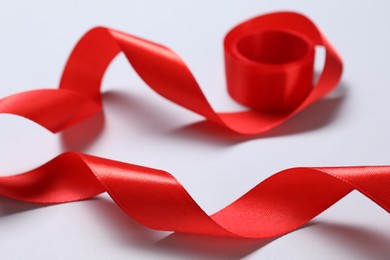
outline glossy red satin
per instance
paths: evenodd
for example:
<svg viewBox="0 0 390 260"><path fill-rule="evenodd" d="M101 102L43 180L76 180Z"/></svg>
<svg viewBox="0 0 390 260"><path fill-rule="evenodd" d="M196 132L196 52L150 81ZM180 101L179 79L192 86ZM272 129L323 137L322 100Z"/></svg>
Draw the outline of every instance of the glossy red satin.
<svg viewBox="0 0 390 260"><path fill-rule="evenodd" d="M210 216L203 211L174 177L165 171L129 164L77 153L68 152L63 154L37 169L18 175L0 178L0 194L14 199L39 203L61 203L86 199L106 191L124 212L140 223L153 229L224 236L251 238L264 238L273 237L287 233L303 225L322 212L354 189L358 190L389 212L390 208L389 186L390 180L390 166L307 168L298 168L288 169L275 174L262 182L231 204Z"/></svg>
<svg viewBox="0 0 390 260"><path fill-rule="evenodd" d="M238 102L249 107L266 112L288 112L298 107L309 94L313 87L314 49L314 44L310 41L302 36L291 31L283 30L262 30L250 32L240 30L242 25L240 25L229 33L225 39L225 60L227 84L230 95Z"/></svg>
<svg viewBox="0 0 390 260"><path fill-rule="evenodd" d="M154 90L165 98L239 134L252 135L260 134L278 125L319 99L335 87L339 81L342 71L342 63L340 57L313 23L306 17L296 13L284 12L268 14L254 18L239 25L229 32L224 41L226 64L226 73L229 93L235 100L256 109L241 112L225 113L217 113L211 107L189 69L178 55L164 46L114 30L101 27L93 29L86 33L76 45L66 64L58 90L36 90L12 95L0 100L0 113L11 113L26 117L54 132L58 131L88 116L101 110L101 100L100 87L102 78L109 64L119 52L123 52L140 77ZM324 68L316 86L312 86L314 45L324 46L326 53ZM252 50L258 44L261 51ZM51 113L60 115L55 117Z"/></svg>
<svg viewBox="0 0 390 260"><path fill-rule="evenodd" d="M19 115L30 119L55 132L77 122L101 109L100 83L107 66L121 50L142 79L160 95L240 134L257 134L273 128L320 98L336 86L341 76L342 64L338 55L312 22L300 14L284 12L269 14L252 19L239 25L229 32L225 40L226 73L229 92L236 101L256 109L243 112L229 113L216 113L210 106L187 66L174 52L160 45L112 29L96 28L88 32L75 47L65 67L59 89L30 91L13 95L0 100L0 112ZM0 194L14 199L39 203L61 203L85 199L106 191L126 213L139 222L154 229L237 237L262 238L278 236L298 228L329 207L355 188L386 210L390 211L390 198L389 194L390 166L315 168L295 168L276 173L255 187L233 203L210 216L203 211L172 175L163 171L68 151L37 169L22 174L0 178ZM327 50L324 69L316 86L312 86L314 45L322 45Z"/></svg>

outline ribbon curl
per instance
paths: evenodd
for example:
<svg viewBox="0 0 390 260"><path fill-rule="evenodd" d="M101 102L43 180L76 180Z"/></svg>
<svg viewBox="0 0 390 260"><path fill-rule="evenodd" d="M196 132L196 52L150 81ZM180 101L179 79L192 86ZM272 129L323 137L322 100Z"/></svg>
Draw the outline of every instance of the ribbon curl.
<svg viewBox="0 0 390 260"><path fill-rule="evenodd" d="M260 16L247 21L234 28L229 32L224 41L225 49L226 71L229 94L240 103L257 109L242 112L224 113L217 113L211 107L191 72L179 56L171 50L161 45L111 29L101 27L93 29L86 33L76 45L67 62L61 80L59 90L34 90L12 95L0 100L0 113L7 113L19 115L28 118L53 132L58 132L92 114L101 111L102 104L100 90L101 80L109 64L119 52L123 52L140 77L156 92L167 99L239 134L254 135L262 133L275 127L319 99L335 87L339 81L342 71L342 63L338 54L314 24L306 17L296 13L282 12ZM312 87L312 68L313 50L315 45L325 46L326 54L324 68L316 86ZM262 51L251 51L257 43Z"/></svg>
<svg viewBox="0 0 390 260"><path fill-rule="evenodd" d="M106 191L121 209L139 223L154 229L222 236L249 238L268 238L285 234L303 225L355 189L368 197L390 213L389 185L390 181L390 166L360 167L295 168L285 170L275 174L262 182L231 204L210 216L205 213L173 176L164 171L110 160L83 154L67 152L61 155L37 169L18 175L7 177L0 177L0 194L14 199L39 203L61 203L86 199Z"/></svg>
<svg viewBox="0 0 390 260"><path fill-rule="evenodd" d="M121 50L142 79L159 94L171 101L203 116L209 120L241 134L255 135L271 129L322 97L337 85L341 75L342 63L336 52L312 22L300 14L285 12L264 15L240 24L225 37L225 54L228 89L232 97L239 102L257 110L229 113L216 113L210 106L193 76L182 60L172 51L160 45L107 28L96 28L88 32L77 44L67 63L58 89L45 89L29 91L13 95L0 100L0 113L16 114L30 119L52 131L57 132L101 110L102 104L100 90L101 79L108 65ZM284 170L269 177L233 203L210 216L205 213L172 175L164 171L124 163L73 152L63 154L34 170L22 174L0 178L0 194L14 199L38 203L61 203L86 199L106 191L126 213L140 223L154 229L224 236L252 238L262 238L278 236L291 231L306 223L353 190L358 190L389 212L390 208L389 184L390 180L390 166L354 167L298 168ZM327 50L324 69L316 86L311 86L314 45L322 45ZM286 52L278 46L284 43L294 47ZM256 45L263 46L260 50L252 49Z"/></svg>

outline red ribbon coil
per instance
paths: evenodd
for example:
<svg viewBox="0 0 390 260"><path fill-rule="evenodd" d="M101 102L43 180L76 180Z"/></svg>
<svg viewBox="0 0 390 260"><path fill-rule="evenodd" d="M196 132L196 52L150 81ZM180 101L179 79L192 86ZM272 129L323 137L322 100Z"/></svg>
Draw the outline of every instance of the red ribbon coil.
<svg viewBox="0 0 390 260"><path fill-rule="evenodd" d="M336 86L341 76L342 66L341 60L333 48L312 22L300 14L285 12L260 16L243 23L230 31L225 40L226 73L229 92L234 99L243 104L256 109L243 112L227 113L216 113L210 106L191 73L182 60L172 51L160 45L110 29L96 28L88 32L77 44L66 65L58 90L37 90L16 94L0 100L0 112L19 115L30 119L55 132L77 122L101 109L100 83L107 66L120 51L124 53L142 79L160 95L240 134L259 134L274 127L320 98ZM355 188L386 210L390 211L390 199L388 185L390 181L390 166L315 168L295 168L279 172L259 184L236 201L214 214L209 216L201 209L172 175L163 171L82 154L69 152L65 153L36 169L22 174L0 178L0 194L14 199L39 203L60 203L85 199L106 191L127 214L139 222L154 229L237 237L258 238L272 237L284 234L301 226L329 207ZM323 45L327 51L324 68L316 86L312 86L314 51L314 45Z"/></svg>

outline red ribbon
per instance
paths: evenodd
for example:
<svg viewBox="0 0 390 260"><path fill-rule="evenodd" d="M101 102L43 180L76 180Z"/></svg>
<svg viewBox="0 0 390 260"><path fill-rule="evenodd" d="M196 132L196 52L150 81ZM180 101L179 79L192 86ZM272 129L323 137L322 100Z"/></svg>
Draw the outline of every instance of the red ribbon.
<svg viewBox="0 0 390 260"><path fill-rule="evenodd" d="M252 19L237 26L225 37L225 54L228 89L232 97L239 102L256 109L243 112L227 113L216 113L210 106L191 73L182 60L172 51L160 45L110 29L96 28L88 32L77 44L66 65L59 89L55 90L43 89L19 93L0 100L0 112L19 115L30 119L55 132L77 122L101 109L100 83L107 66L120 51L124 53L142 79L160 95L240 134L259 134L276 126L317 100L335 87L341 76L342 64L338 55L312 22L300 14L284 12L269 14ZM85 199L106 191L126 213L139 222L154 229L238 237L259 238L272 237L284 234L306 223L354 189L358 190L386 210L390 210L389 184L390 180L390 167L361 167L299 168L289 169L275 174L258 185L233 203L214 214L209 216L201 209L172 175L163 171L77 153L64 153L41 167L23 174L0 178L0 194L14 199L39 203L60 203ZM314 45L322 45L327 50L324 69L316 87L312 86Z"/></svg>

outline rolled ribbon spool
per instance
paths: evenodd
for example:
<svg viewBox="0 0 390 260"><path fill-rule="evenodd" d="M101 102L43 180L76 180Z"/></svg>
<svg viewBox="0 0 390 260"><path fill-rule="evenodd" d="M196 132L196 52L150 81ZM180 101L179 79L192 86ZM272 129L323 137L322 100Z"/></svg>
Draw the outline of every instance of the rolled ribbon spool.
<svg viewBox="0 0 390 260"><path fill-rule="evenodd" d="M309 94L313 86L314 58L314 44L310 42L307 38L288 30L262 30L253 32L241 31L241 25L229 31L224 41L225 53L225 60L227 84L229 93L236 101L246 106L263 111L270 112L280 112L292 110L299 106Z"/></svg>

